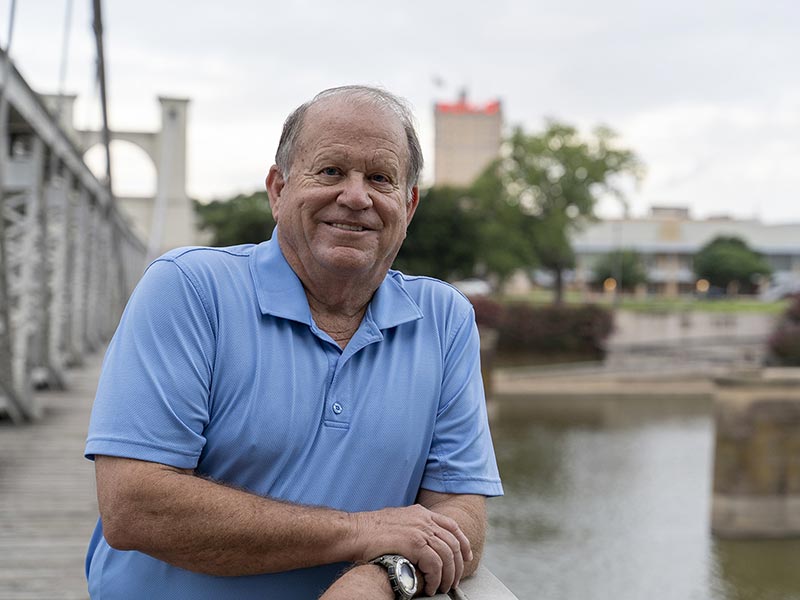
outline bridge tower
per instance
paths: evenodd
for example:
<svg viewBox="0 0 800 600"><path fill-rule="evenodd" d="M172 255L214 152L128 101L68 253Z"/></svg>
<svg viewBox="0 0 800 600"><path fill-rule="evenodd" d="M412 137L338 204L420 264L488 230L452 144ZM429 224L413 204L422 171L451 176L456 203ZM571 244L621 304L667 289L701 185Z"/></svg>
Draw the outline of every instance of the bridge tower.
<svg viewBox="0 0 800 600"><path fill-rule="evenodd" d="M116 201L130 221L136 233L148 243L148 255L151 260L165 251L175 247L197 244L197 230L194 209L186 191L187 117L189 100L185 98L159 97L161 112L161 129L156 132L111 130L111 140L127 141L141 148L151 160L157 172L157 188L155 197L116 196ZM73 118L74 96L42 95L43 99L54 114L58 114L61 126L83 153L102 141L102 133L98 131L75 129Z"/></svg>

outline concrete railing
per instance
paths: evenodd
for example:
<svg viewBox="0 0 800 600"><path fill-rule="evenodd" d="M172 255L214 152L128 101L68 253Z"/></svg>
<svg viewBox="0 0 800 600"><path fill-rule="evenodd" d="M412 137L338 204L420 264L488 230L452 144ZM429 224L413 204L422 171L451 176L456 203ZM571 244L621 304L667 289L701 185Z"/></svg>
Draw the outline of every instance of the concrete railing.
<svg viewBox="0 0 800 600"><path fill-rule="evenodd" d="M517 595L516 597L506 586L486 568L481 565L473 576L462 581L458 589L452 591L448 594L439 594L433 597L434 600L517 600Z"/></svg>

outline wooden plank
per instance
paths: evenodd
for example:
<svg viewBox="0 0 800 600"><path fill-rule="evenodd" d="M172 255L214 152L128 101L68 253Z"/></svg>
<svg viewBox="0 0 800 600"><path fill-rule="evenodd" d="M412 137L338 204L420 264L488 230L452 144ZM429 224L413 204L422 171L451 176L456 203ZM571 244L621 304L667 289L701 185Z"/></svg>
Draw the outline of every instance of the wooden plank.
<svg viewBox="0 0 800 600"><path fill-rule="evenodd" d="M86 600L88 595L84 571L85 551L97 518L93 463L83 458L83 448L102 355L88 356L82 369L67 372L69 390L37 393L37 399L44 409L44 417L34 424L14 425L7 421L0 422L0 600Z"/></svg>

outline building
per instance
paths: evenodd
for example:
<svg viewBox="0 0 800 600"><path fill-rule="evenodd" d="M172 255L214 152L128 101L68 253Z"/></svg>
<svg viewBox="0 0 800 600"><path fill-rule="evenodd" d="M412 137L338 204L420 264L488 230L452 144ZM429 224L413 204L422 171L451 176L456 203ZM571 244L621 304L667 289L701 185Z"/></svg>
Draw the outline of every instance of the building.
<svg viewBox="0 0 800 600"><path fill-rule="evenodd" d="M481 105L469 103L463 92L458 101L454 103L439 102L435 106L434 120L435 128L435 154L434 185L468 186L498 155L502 138L502 113L500 100L496 100Z"/></svg>
<svg viewBox="0 0 800 600"><path fill-rule="evenodd" d="M591 225L573 236L573 245L576 255L575 285L584 289L592 282L592 267L601 256L618 249L635 250L642 258L649 278L647 293L668 296L695 293L697 280L693 272L693 255L718 235L742 238L754 251L761 253L773 269L772 286L775 292L800 290L800 224L765 224L755 220L736 220L726 217L697 220L691 218L688 209L671 207L652 207L649 217L605 220Z"/></svg>

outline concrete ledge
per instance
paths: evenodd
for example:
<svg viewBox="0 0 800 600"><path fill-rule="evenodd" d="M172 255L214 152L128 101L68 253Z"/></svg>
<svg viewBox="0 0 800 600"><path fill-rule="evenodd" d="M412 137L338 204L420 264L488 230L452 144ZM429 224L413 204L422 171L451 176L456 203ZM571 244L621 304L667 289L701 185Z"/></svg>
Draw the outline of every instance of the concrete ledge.
<svg viewBox="0 0 800 600"><path fill-rule="evenodd" d="M448 594L439 594L433 597L433 600L517 600L517 597L496 578L487 568L480 566L474 575L467 579L463 580L458 589L452 591Z"/></svg>
<svg viewBox="0 0 800 600"><path fill-rule="evenodd" d="M715 535L726 538L763 538L768 539L777 538L800 537L800 495L788 496L734 496L716 493L713 498L712 517L712 531Z"/></svg>

